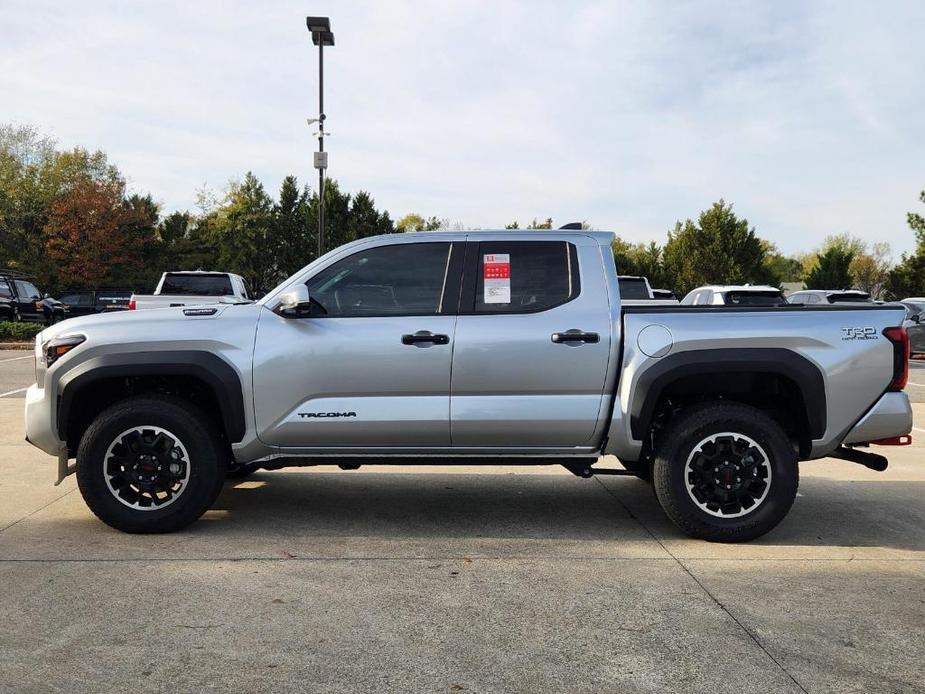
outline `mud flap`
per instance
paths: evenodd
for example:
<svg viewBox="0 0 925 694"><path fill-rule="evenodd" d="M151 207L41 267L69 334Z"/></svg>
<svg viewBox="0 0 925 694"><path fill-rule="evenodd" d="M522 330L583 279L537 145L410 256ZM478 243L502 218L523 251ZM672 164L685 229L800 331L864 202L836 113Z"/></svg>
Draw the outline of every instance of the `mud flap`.
<svg viewBox="0 0 925 694"><path fill-rule="evenodd" d="M65 446L59 451L58 458L58 476L54 486L59 486L66 477L76 472L76 463L72 465L69 465L68 451Z"/></svg>

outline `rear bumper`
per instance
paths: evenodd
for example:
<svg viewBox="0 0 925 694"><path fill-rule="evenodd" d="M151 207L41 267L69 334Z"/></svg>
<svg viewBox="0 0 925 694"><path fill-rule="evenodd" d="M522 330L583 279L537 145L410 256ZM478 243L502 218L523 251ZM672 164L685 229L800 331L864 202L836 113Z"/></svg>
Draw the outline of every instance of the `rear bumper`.
<svg viewBox="0 0 925 694"><path fill-rule="evenodd" d="M911 433L913 424L913 414L911 405L906 392L890 392L884 394L880 399L848 433L842 443L847 444L860 443L903 436Z"/></svg>

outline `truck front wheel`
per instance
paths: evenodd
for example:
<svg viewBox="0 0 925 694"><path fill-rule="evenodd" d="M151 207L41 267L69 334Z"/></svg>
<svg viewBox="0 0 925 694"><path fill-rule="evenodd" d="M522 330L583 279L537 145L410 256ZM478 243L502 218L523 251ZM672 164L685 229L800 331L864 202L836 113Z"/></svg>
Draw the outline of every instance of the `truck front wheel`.
<svg viewBox="0 0 925 694"><path fill-rule="evenodd" d="M104 522L114 528L130 533L156 533L177 531L194 522L212 505L223 485L225 466L219 439L208 418L194 406L182 400L165 396L138 396L120 402L99 414L82 437L77 454L77 480L82 496L91 510Z"/></svg>
<svg viewBox="0 0 925 694"><path fill-rule="evenodd" d="M719 402L696 406L676 416L661 434L653 464L653 482L657 497L667 515L680 529L690 536L711 541L730 542L748 541L769 532L785 517L794 502L798 486L798 465L795 451L784 431L776 422L758 409L738 403Z"/></svg>

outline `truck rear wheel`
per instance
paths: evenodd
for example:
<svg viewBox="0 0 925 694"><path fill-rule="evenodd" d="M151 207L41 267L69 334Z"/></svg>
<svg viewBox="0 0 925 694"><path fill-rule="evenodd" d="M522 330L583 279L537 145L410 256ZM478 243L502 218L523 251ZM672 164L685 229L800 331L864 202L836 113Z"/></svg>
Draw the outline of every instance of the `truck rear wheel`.
<svg viewBox="0 0 925 694"><path fill-rule="evenodd" d="M82 438L77 453L77 480L82 496L93 513L111 527L130 533L159 533L180 530L196 520L213 504L224 482L225 464L219 439L208 418L194 406L182 400L164 396L139 396L117 403L97 416Z"/></svg>
<svg viewBox="0 0 925 694"><path fill-rule="evenodd" d="M667 515L680 529L690 536L711 541L728 542L748 541L769 532L787 515L795 499L798 486L798 467L796 454L786 434L774 420L755 408L737 403L711 403L694 407L678 415L665 429L656 448L653 466L653 481L657 497Z"/></svg>

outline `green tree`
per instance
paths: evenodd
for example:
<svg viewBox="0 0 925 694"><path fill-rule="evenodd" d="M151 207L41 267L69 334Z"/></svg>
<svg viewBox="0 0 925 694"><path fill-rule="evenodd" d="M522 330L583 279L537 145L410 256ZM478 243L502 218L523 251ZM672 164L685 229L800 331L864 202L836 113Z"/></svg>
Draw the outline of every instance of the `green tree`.
<svg viewBox="0 0 925 694"><path fill-rule="evenodd" d="M689 219L683 224L679 221L668 235L668 241L663 252L663 264L670 287L681 293L686 293L698 286L709 284L776 284L780 281L766 262L767 251L765 245L745 218L739 219L733 211L733 206L722 199L700 214L696 223Z"/></svg>
<svg viewBox="0 0 925 694"><path fill-rule="evenodd" d="M765 264L770 275L777 278L779 282L799 282L803 280L804 272L802 260L798 257L782 255L774 243L767 241L762 241L765 251Z"/></svg>
<svg viewBox="0 0 925 694"><path fill-rule="evenodd" d="M650 242L648 245L640 243L632 244L618 237L612 244L612 249L618 273L622 275L630 275L647 277L652 287L673 289L670 279L666 274L663 264L663 249L654 242Z"/></svg>
<svg viewBox="0 0 925 694"><path fill-rule="evenodd" d="M317 223L310 215L310 194L307 188L299 189L297 178L290 175L283 179L279 195L279 200L274 209L274 252L281 279L289 276L316 258L317 254Z"/></svg>
<svg viewBox="0 0 925 694"><path fill-rule="evenodd" d="M139 253L141 262L125 265L121 267L114 267L108 279L112 285L131 288L148 286L159 278L163 255L163 246L158 237L160 210L150 194L145 195L133 194L123 201L124 214L120 231L127 238L127 243Z"/></svg>
<svg viewBox="0 0 925 694"><path fill-rule="evenodd" d="M36 273L43 288L53 288L56 275L55 262L45 252L43 230L47 224L53 203L69 193L78 185L94 183L106 186L124 186L124 181L117 168L109 163L105 154L99 151L93 153L79 147L69 151L58 151L53 140L42 135L32 126L0 126L0 265L13 267Z"/></svg>
<svg viewBox="0 0 925 694"><path fill-rule="evenodd" d="M426 223L425 219L420 215L416 213L409 213L400 218L396 224L396 230L403 233L419 231L423 231Z"/></svg>
<svg viewBox="0 0 925 694"><path fill-rule="evenodd" d="M333 179L325 181L324 192L324 253L350 241L354 238L350 229L350 210L351 196L341 191L338 182ZM310 219L317 229L318 217L318 197L316 192L311 197L309 208Z"/></svg>
<svg viewBox="0 0 925 694"><path fill-rule="evenodd" d="M272 286L278 278L279 272L274 251L272 234L274 227L273 202L267 194L262 184L252 173L248 171L243 182L230 185L224 204L216 211L216 215L210 224L212 233L218 245L218 262L223 270L240 274L254 291L264 290Z"/></svg>
<svg viewBox="0 0 925 694"><path fill-rule="evenodd" d="M852 281L850 270L854 255L851 251L839 246L832 246L818 257L816 263L805 279L806 289L842 289L851 287Z"/></svg>
<svg viewBox="0 0 925 694"><path fill-rule="evenodd" d="M551 230L553 227L553 222L552 218L548 218L544 221L540 222L535 218L524 228L534 230Z"/></svg>
<svg viewBox="0 0 925 694"><path fill-rule="evenodd" d="M376 209L374 199L365 191L360 191L353 196L350 209L349 220L349 225L352 232L353 238L357 239L382 234L394 233L395 229L387 212L381 213Z"/></svg>

